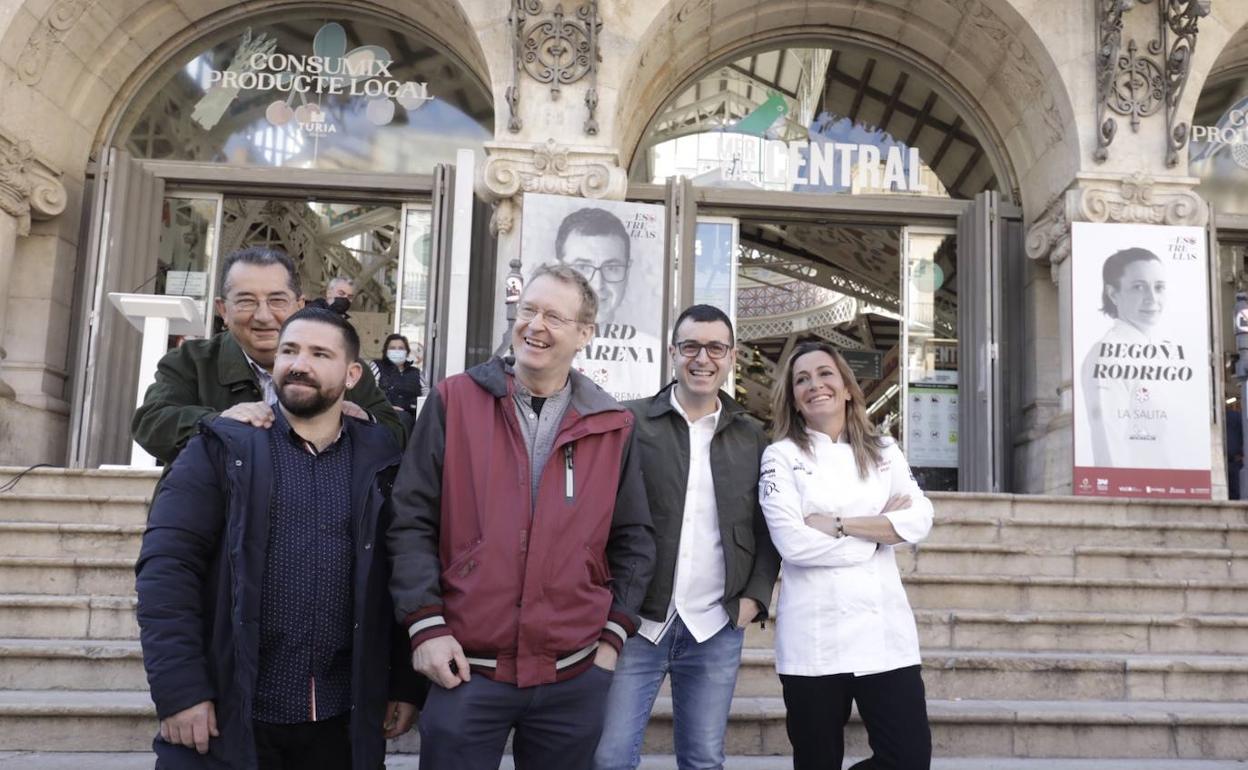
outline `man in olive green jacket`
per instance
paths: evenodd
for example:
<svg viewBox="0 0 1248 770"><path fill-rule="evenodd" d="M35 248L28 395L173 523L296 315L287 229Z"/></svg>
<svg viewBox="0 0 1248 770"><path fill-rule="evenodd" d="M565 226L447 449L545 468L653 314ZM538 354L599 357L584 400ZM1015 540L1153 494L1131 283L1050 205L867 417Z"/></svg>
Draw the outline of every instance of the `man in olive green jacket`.
<svg viewBox="0 0 1248 770"><path fill-rule="evenodd" d="M277 250L257 247L231 253L224 261L216 307L228 330L205 340L189 340L165 355L159 363L155 381L149 388L131 423L132 436L147 452L168 465L191 436L195 435L200 419L217 414L264 428L272 425L274 396L271 373L282 322L304 304L294 264L286 254ZM384 425L403 446L404 431L396 414L366 368L363 376L349 392L343 413Z"/></svg>
<svg viewBox="0 0 1248 770"><path fill-rule="evenodd" d="M624 646L608 696L606 721L594 760L595 770L631 770L638 766L646 724L664 678L670 674L673 708L678 715L674 740L677 767L722 768L724 737L747 624L765 619L781 560L771 541L756 493L762 453L769 443L760 425L739 405L720 391L735 362L735 342L731 322L721 309L695 304L677 318L669 351L676 380L652 398L626 403L636 418L635 429L657 548L655 571L641 608L641 628Z"/></svg>

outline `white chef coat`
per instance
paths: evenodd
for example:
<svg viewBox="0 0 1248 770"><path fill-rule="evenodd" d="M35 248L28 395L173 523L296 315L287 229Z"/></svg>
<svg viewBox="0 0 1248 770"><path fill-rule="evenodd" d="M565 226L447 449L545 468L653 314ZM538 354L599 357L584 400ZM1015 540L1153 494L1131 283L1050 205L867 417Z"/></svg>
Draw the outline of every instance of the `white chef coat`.
<svg viewBox="0 0 1248 770"><path fill-rule="evenodd" d="M764 452L760 477L760 499L772 539L783 559L776 625L776 668L780 674L810 676L852 673L859 675L888 671L921 663L916 626L895 561L893 547L850 536L836 538L806 525L803 518L815 512L845 518L878 515L891 495L909 495L910 507L886 513L898 535L911 544L925 539L932 525L933 507L913 478L901 450L889 439L880 464L863 479L858 475L851 446L811 430L813 457L805 454L788 439L773 444Z"/></svg>

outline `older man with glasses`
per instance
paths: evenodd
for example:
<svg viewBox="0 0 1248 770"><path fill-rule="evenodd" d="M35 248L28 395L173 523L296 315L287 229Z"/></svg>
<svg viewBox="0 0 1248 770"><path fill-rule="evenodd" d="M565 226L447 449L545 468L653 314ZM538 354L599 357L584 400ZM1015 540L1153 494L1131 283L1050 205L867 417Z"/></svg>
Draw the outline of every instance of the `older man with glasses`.
<svg viewBox="0 0 1248 770"><path fill-rule="evenodd" d="M208 339L187 341L160 360L155 380L135 414L131 426L134 440L158 460L169 464L184 445L197 431L201 420L218 415L264 428L273 425L276 397L271 374L283 321L305 305L294 262L283 251L253 246L230 254L224 259L215 309L224 322L227 330ZM405 434L397 416L367 370L348 394L343 410L346 415L383 424L402 446Z"/></svg>

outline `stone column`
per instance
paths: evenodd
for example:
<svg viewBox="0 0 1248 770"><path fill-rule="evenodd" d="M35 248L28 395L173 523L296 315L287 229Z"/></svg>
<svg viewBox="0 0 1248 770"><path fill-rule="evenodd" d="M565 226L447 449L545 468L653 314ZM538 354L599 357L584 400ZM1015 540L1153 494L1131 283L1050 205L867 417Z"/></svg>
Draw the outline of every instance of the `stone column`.
<svg viewBox="0 0 1248 770"><path fill-rule="evenodd" d="M66 206L66 191L59 179L60 173L33 157L30 145L27 141L13 142L0 133L0 398L12 399L16 396L12 388L3 381L3 360L6 355L3 345L6 330L7 308L12 285L12 271L16 256L18 238L29 234L32 218L47 219L59 215Z"/></svg>
<svg viewBox="0 0 1248 770"><path fill-rule="evenodd" d="M1073 399L1074 353L1072 347L1071 222L1083 222L1205 226L1208 220L1208 209L1203 200L1193 191L1198 179L1186 177L1157 179L1138 173L1128 175L1086 173L1078 175L1073 183L1028 230L1026 242L1027 257L1048 265L1052 280L1058 291L1058 318L1060 351L1060 378L1057 390L1058 408L1037 440L1042 444L1041 451L1031 453L1033 458L1043 458L1043 478L1029 480L1029 491L1063 494L1071 494L1073 466Z"/></svg>

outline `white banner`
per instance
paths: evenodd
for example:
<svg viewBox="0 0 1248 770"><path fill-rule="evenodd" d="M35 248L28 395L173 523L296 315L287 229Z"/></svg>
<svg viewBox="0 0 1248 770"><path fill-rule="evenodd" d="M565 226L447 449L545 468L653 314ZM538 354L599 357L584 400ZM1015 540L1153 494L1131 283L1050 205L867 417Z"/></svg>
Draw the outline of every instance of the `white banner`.
<svg viewBox="0 0 1248 770"><path fill-rule="evenodd" d="M539 265L565 263L584 273L599 296L599 309L594 339L576 357L574 366L620 401L652 396L659 389L665 345L663 341L663 266L665 262L665 215L663 206L529 193L524 196L521 241L521 271L526 283Z"/></svg>
<svg viewBox="0 0 1248 770"><path fill-rule="evenodd" d="M1144 225L1074 223L1072 234L1072 319L1074 362L1074 493L1084 495L1208 499L1211 494L1211 409L1208 277L1208 251L1203 228Z"/></svg>

